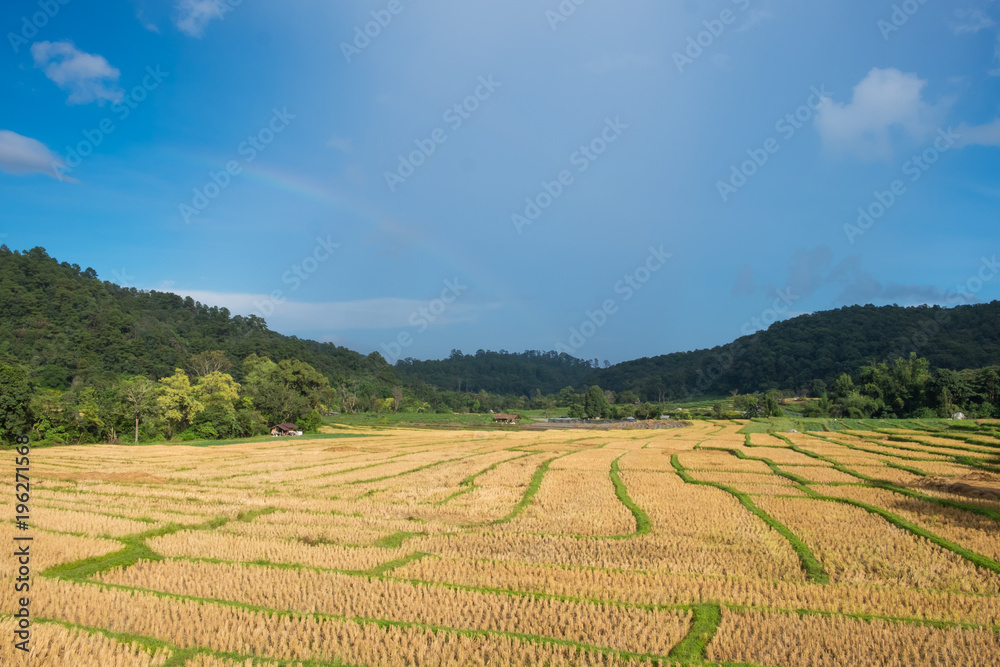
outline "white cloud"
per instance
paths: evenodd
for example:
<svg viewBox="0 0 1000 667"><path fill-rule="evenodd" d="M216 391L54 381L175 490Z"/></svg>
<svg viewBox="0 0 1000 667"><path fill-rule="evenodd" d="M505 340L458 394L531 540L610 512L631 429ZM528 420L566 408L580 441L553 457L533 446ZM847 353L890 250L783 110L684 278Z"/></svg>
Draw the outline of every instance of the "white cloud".
<svg viewBox="0 0 1000 667"><path fill-rule="evenodd" d="M750 11L744 23L737 28L737 32L745 32L755 27L766 20L772 18L773 14L768 10L769 4L768 2L763 8L755 9Z"/></svg>
<svg viewBox="0 0 1000 667"><path fill-rule="evenodd" d="M955 35L975 35L984 30L995 32L995 42L993 58L993 69L988 71L990 76L1000 76L1000 31L996 20L992 18L984 8L973 8L971 9L957 9L954 13L955 18L950 24L952 31ZM992 5L995 0L986 0L986 4Z"/></svg>
<svg viewBox="0 0 1000 667"><path fill-rule="evenodd" d="M982 30L991 28L996 25L995 21L990 17L981 9L957 9L955 13L956 20L951 23L952 30L956 35L965 34L975 34Z"/></svg>
<svg viewBox="0 0 1000 667"><path fill-rule="evenodd" d="M34 173L46 174L54 178L61 179L55 168L64 166L61 159L38 140L7 130L0 130L0 170L14 175L24 175ZM61 180L73 180L62 175Z"/></svg>
<svg viewBox="0 0 1000 667"><path fill-rule="evenodd" d="M111 66L104 57L79 51L71 41L52 42L45 41L33 43L31 50L35 66L43 69L46 76L61 88L70 92L68 104L85 104L96 101L101 106L105 101L120 102L123 90L116 84L121 74L119 70Z"/></svg>
<svg viewBox="0 0 1000 667"><path fill-rule="evenodd" d="M833 152L854 154L864 159L884 159L892 156L892 132L901 130L917 141L929 134L940 124L946 104L931 106L921 96L927 82L912 74L904 73L894 68L884 69L875 68L854 88L852 102L843 104L827 98L822 101L816 116L816 125L826 147Z"/></svg>
<svg viewBox="0 0 1000 667"><path fill-rule="evenodd" d="M990 123L977 126L961 125L955 131L959 136L958 145L962 147L978 145L985 146L1000 146L1000 118Z"/></svg>
<svg viewBox="0 0 1000 667"><path fill-rule="evenodd" d="M989 71L990 76L1000 76L1000 33L998 33L994 49L994 63L996 66L995 68Z"/></svg>
<svg viewBox="0 0 1000 667"><path fill-rule="evenodd" d="M175 7L177 14L175 24L180 31L190 36L198 38L202 37L207 26L214 18L222 19L225 13L233 8L224 0L179 0Z"/></svg>

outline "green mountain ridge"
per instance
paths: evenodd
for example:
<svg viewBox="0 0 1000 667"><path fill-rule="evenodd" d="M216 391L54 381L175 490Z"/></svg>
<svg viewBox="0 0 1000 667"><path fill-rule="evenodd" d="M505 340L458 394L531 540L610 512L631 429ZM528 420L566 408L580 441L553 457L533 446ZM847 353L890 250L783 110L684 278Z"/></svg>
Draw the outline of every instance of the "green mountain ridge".
<svg viewBox="0 0 1000 667"><path fill-rule="evenodd" d="M175 368L184 368L192 355L211 350L223 350L234 362L233 375L240 380L241 361L252 354L270 357L276 361L295 358L310 364L330 379L335 387L366 377L388 384L397 382L395 371L378 354L363 355L335 344L304 340L270 331L261 317L230 316L228 309L208 306L171 293L128 288L97 279L96 272L50 258L43 248L14 253L5 246L0 247L0 360L25 365L38 385L54 389L67 389L75 378L94 379L122 374L161 378L172 374Z"/></svg>
<svg viewBox="0 0 1000 667"><path fill-rule="evenodd" d="M616 392L633 391L644 400L656 401L779 389L796 391L819 379L830 385L842 373L856 374L859 367L916 352L934 367L955 370L1000 364L1000 302L953 307L852 306L800 316L773 324L767 329L714 348L635 359L606 368L562 353L534 351L519 353L483 351L466 355L455 349L446 360L401 360L393 368L377 353L365 355L331 343L320 343L270 331L260 316L231 316L227 309L208 306L170 293L126 288L97 278L95 271L55 260L42 248L16 253L2 245L0 255L0 361L25 366L35 386L64 390L74 382L105 379L123 374L162 378L185 366L193 354L220 349L233 361L235 380L240 381L241 362L252 354L306 362L325 375L334 387L385 398L396 384L433 403L444 392L530 396L555 394L568 385L580 389L594 384Z"/></svg>

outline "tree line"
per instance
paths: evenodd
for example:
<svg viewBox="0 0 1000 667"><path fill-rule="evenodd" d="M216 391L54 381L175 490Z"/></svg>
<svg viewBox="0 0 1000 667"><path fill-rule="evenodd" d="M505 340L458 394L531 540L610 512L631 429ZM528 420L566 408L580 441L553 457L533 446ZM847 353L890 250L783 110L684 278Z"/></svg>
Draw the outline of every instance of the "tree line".
<svg viewBox="0 0 1000 667"><path fill-rule="evenodd" d="M275 423L293 422L305 431L317 429L321 422L321 414L334 395L327 378L311 366L298 360L275 361L253 354L242 363L244 382L237 382L228 371L232 365L222 351L211 351L191 357L188 369L178 368L171 374L155 380L142 375L122 375L61 390L34 386L25 368L0 362L0 440L30 433L35 440L70 443L141 441L166 439L195 440L247 437L269 433Z"/></svg>
<svg viewBox="0 0 1000 667"><path fill-rule="evenodd" d="M227 438L259 434L285 420L313 427L323 412L485 413L536 410L587 418L657 417L668 404L706 397L733 395L738 415L767 416L777 413L782 395L813 395L804 408L817 416L948 416L959 410L971 416L998 416L995 364L1000 360L1000 302L948 309L857 306L795 318L717 348L635 360L615 365L542 351L453 353L441 361L402 360L392 367L377 353L363 355L343 347L277 334L257 315L244 317L173 294L122 287L99 279L93 269L55 260L42 247L19 253L0 245L0 411L6 431L33 429L36 435L69 442L171 438ZM727 415L720 402L715 415Z"/></svg>

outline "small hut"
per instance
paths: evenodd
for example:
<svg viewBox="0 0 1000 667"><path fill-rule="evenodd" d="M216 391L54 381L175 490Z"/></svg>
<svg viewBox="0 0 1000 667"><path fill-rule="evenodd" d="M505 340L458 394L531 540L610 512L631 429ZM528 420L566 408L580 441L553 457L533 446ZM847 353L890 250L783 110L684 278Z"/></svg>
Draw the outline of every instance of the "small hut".
<svg viewBox="0 0 1000 667"><path fill-rule="evenodd" d="M282 423L271 428L271 436L288 436L301 434L296 424L289 423Z"/></svg>
<svg viewBox="0 0 1000 667"><path fill-rule="evenodd" d="M496 423L515 424L521 419L520 415L513 414L499 413L493 413L493 421Z"/></svg>

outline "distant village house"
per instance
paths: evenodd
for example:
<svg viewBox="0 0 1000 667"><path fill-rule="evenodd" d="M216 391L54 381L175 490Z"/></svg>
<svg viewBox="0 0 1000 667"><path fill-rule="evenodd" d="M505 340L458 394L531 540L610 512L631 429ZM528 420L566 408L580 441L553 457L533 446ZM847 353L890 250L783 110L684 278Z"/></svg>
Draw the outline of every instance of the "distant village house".
<svg viewBox="0 0 1000 667"><path fill-rule="evenodd" d="M495 423L515 424L521 419L520 415L501 413L493 413L493 419Z"/></svg>

